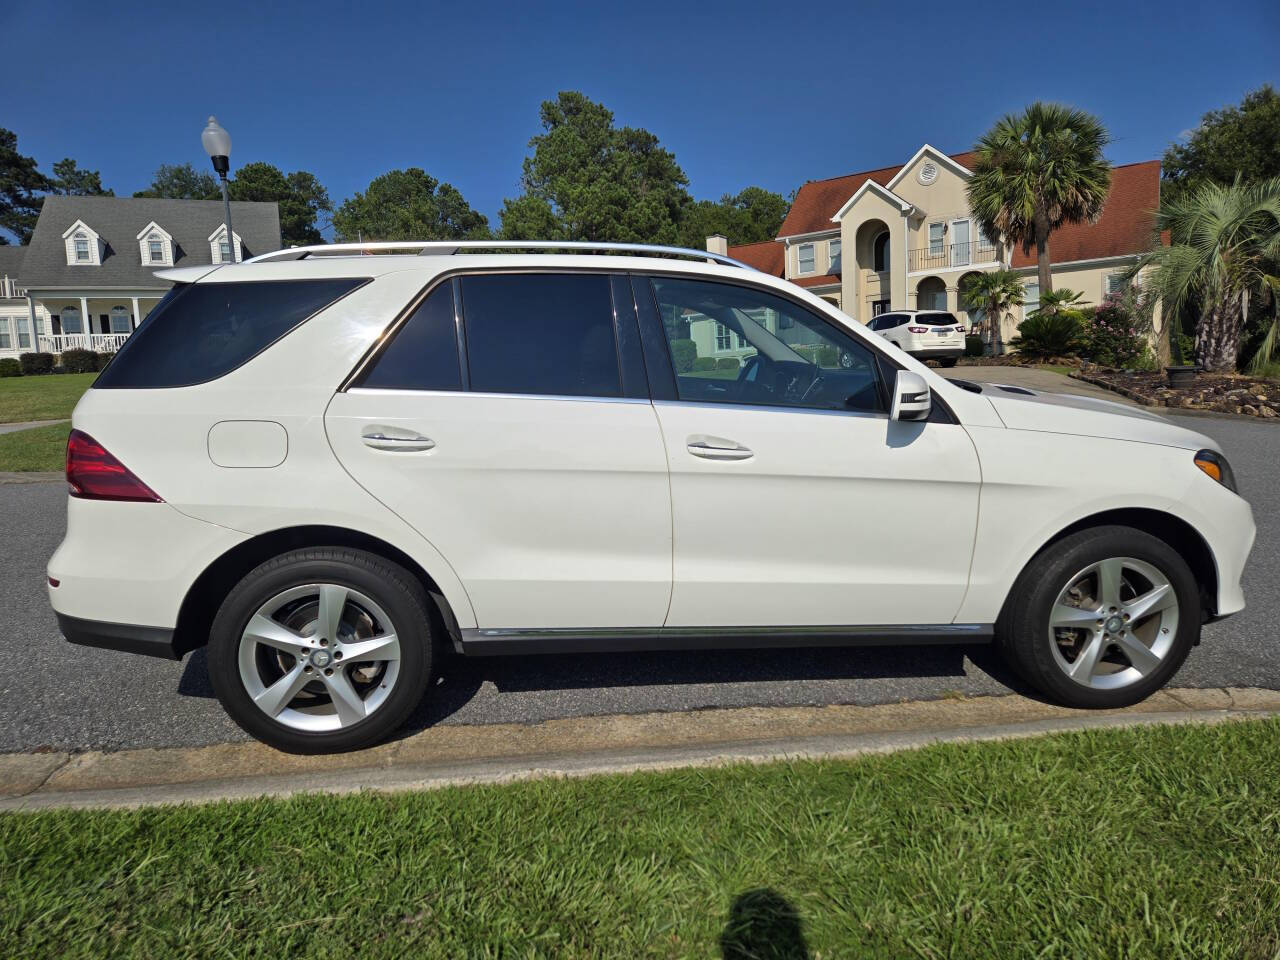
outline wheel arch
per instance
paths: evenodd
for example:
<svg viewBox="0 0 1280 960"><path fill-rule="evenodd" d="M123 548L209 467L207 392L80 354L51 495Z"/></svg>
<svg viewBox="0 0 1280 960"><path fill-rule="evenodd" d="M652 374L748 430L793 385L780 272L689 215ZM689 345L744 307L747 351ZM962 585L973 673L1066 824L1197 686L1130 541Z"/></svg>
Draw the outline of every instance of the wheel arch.
<svg viewBox="0 0 1280 960"><path fill-rule="evenodd" d="M1176 515L1158 509L1133 507L1107 510L1093 514L1075 521L1052 536L1029 557L1023 569L1042 553L1064 538L1083 530L1104 526L1127 526L1149 534L1167 543L1187 562L1200 588L1202 608L1210 617L1217 613L1219 580L1218 566L1211 548L1202 535L1189 523Z"/></svg>
<svg viewBox="0 0 1280 960"><path fill-rule="evenodd" d="M278 529L255 536L229 549L210 564L190 586L179 609L173 644L178 657L208 644L208 627L226 594L244 575L264 561L290 550L322 546L340 546L368 551L402 566L419 580L431 601L432 630L435 636L448 637L455 648L460 644L461 632L452 606L434 578L415 559L393 544L367 533L341 527L321 525L305 525Z"/></svg>

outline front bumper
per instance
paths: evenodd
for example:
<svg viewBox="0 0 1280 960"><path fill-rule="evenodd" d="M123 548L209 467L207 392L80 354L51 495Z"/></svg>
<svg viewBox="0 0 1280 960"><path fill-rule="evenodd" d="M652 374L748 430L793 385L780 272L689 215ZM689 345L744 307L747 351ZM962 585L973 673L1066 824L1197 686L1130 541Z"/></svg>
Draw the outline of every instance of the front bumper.
<svg viewBox="0 0 1280 960"><path fill-rule="evenodd" d="M182 659L174 647L174 633L173 629L87 620L56 613L59 628L65 639L74 644L176 660Z"/></svg>

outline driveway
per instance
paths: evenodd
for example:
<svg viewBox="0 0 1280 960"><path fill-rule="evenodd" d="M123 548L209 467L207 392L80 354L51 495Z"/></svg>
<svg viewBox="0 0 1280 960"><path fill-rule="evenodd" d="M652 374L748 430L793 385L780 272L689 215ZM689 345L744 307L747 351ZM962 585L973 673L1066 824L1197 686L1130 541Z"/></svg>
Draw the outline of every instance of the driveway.
<svg viewBox="0 0 1280 960"><path fill-rule="evenodd" d="M997 694L1020 688L988 647L910 647L848 650L831 649L466 659L452 658L411 725L525 723L568 717L726 707L873 704L964 695ZM177 663L71 646L60 638L43 590L44 564L63 535L66 487L53 482L0 486L5 508L4 535L0 543L0 607L7 615L0 675L0 753L50 748L67 750L153 746L190 746L247 739L224 715L211 693L203 651ZM1280 649L1275 626L1280 616L1280 433L1271 425L1241 419L1170 417L1219 440L1232 460L1246 496L1253 501L1260 534L1244 583L1250 606L1242 614L1210 626L1174 682L1178 687L1280 687ZM1026 386L1076 385L1054 374L998 368L957 368L953 374L1015 383L1011 374L1052 378Z"/></svg>

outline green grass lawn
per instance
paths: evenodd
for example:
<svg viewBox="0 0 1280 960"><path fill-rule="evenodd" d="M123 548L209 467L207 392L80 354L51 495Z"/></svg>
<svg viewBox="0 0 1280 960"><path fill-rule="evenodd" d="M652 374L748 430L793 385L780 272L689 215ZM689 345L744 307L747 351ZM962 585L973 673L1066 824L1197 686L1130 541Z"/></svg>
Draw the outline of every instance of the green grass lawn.
<svg viewBox="0 0 1280 960"><path fill-rule="evenodd" d="M65 454L70 422L64 422L0 435L0 471L30 472L35 471L59 471L65 469Z"/></svg>
<svg viewBox="0 0 1280 960"><path fill-rule="evenodd" d="M1064 375L1068 375L1078 368L1067 365L1059 364L1037 364L1035 368Z"/></svg>
<svg viewBox="0 0 1280 960"><path fill-rule="evenodd" d="M8 423L69 418L78 399L97 377L96 373L79 374L57 374L4 378L0 379L0 423Z"/></svg>
<svg viewBox="0 0 1280 960"><path fill-rule="evenodd" d="M524 957L1031 958L1177 957L1274 958L1280 947L1280 719L1214 725L1101 731L999 743L943 746L851 761L815 761L457 788L413 794L310 797L134 811L10 814L0 817L0 943L4 957Z"/></svg>

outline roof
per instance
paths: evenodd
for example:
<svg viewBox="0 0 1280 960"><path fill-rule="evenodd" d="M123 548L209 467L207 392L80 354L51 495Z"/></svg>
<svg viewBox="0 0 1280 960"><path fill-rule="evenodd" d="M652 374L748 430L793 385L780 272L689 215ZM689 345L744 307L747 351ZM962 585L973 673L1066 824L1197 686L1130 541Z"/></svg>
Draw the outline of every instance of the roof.
<svg viewBox="0 0 1280 960"><path fill-rule="evenodd" d="M729 257L743 262L761 272L780 277L784 277L785 245L780 241L774 240L729 247L727 253Z"/></svg>
<svg viewBox="0 0 1280 960"><path fill-rule="evenodd" d="M23 260L26 248L22 246L3 244L0 248L0 278L5 276L16 280Z"/></svg>
<svg viewBox="0 0 1280 960"><path fill-rule="evenodd" d="M224 209L220 201L100 197L46 196L31 242L26 248L19 281L27 288L141 287L163 289L170 283L156 278L157 265L143 264L137 235L153 220L173 237L175 267L213 265L208 237L223 223ZM232 227L242 242L243 258L281 248L278 206L273 202L232 202L231 207ZM68 265L62 234L79 219L98 234L106 247L101 266Z"/></svg>
<svg viewBox="0 0 1280 960"><path fill-rule="evenodd" d="M1050 262L1061 263L1128 255L1151 249L1153 245L1155 211L1159 204L1161 161L1156 160L1113 167L1111 188L1098 223L1066 224L1052 232L1049 239ZM1012 251L1011 266L1017 268L1037 265L1035 252L1024 253L1020 246Z"/></svg>
<svg viewBox="0 0 1280 960"><path fill-rule="evenodd" d="M903 163L895 165L824 180L810 181L801 187L778 233L779 237L838 230L838 226L831 222L831 217L869 180L885 187L902 168ZM974 156L973 151L948 155L961 166L971 167Z"/></svg>

